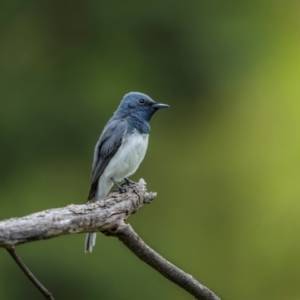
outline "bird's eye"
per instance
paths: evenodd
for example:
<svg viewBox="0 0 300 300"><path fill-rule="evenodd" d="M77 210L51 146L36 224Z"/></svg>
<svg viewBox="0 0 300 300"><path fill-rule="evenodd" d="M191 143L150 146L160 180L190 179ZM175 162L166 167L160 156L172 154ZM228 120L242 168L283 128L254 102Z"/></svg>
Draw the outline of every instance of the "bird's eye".
<svg viewBox="0 0 300 300"><path fill-rule="evenodd" d="M145 102L145 100L143 99L139 99L139 103L142 104L146 103Z"/></svg>

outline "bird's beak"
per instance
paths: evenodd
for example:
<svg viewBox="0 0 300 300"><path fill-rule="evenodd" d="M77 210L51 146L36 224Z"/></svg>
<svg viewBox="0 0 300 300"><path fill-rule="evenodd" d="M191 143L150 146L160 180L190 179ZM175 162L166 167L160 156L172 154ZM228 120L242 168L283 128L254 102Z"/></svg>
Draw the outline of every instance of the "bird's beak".
<svg viewBox="0 0 300 300"><path fill-rule="evenodd" d="M168 108L170 107L170 106L166 104L156 103L151 106L157 109Z"/></svg>

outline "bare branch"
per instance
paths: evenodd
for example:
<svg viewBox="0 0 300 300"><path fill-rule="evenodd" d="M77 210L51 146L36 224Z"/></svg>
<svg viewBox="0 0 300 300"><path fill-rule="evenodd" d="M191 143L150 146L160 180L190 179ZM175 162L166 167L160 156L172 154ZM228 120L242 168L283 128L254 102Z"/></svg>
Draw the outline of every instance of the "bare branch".
<svg viewBox="0 0 300 300"><path fill-rule="evenodd" d="M13 249L14 246L28 242L56 237L67 234L100 231L107 235L118 237L128 248L142 260L162 274L164 276L175 283L200 300L220 300L217 296L206 287L202 285L190 275L186 273L165 259L148 246L143 241L134 231L130 225L126 225L124 222L127 217L134 213L146 203L150 203L156 196L157 193L147 192L146 187L146 183L141 179L136 185L126 186L126 193L110 193L107 198L96 202L83 205L70 205L64 208L50 209L20 218L14 218L6 220L0 222L0 247L6 248L11 255L28 277L36 284L29 275L32 274L16 254ZM49 294L51 298L52 296L40 283L39 290L43 287Z"/></svg>
<svg viewBox="0 0 300 300"><path fill-rule="evenodd" d="M197 299L202 300L221 300L215 294L206 287L201 284L194 278L177 267L168 261L156 252L145 243L138 235L129 224L124 223L119 226L117 230L108 234L117 237L121 241L136 255L143 261L152 267L164 276L184 289L191 294Z"/></svg>
<svg viewBox="0 0 300 300"><path fill-rule="evenodd" d="M111 230L118 227L118 224L132 214L133 214L146 203L150 203L156 196L156 193L146 192L146 183L141 179L139 183L128 187L127 192L121 194L117 192L109 194L107 198L96 202L82 205L72 205L62 208L51 209L36 213L20 218L14 218L6 220L0 222L0 247L10 248L13 246L27 242L56 237L67 234L100 231Z"/></svg>
<svg viewBox="0 0 300 300"><path fill-rule="evenodd" d="M53 296L52 295L41 283L34 275L25 264L18 255L15 251L14 248L7 248L7 250L13 259L25 274L29 279L36 287L45 297L45 298L50 300L54 300Z"/></svg>

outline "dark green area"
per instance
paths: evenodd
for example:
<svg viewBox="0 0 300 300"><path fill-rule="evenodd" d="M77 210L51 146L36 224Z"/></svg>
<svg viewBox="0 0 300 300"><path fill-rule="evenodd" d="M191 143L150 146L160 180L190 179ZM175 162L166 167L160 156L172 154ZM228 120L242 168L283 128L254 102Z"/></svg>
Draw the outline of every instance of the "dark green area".
<svg viewBox="0 0 300 300"><path fill-rule="evenodd" d="M85 203L89 188L89 178L94 146L103 128L126 92L135 91L147 93L156 101L170 104L171 109L160 111L151 120L152 132L146 158L132 179L145 178L149 190L158 192L157 199L128 220L146 242L161 254L217 293L222 299L239 300L295 300L300 298L300 244L299 240L300 188L300 123L299 80L300 74L299 3L295 1L178 1L32 1L6 1L1 2L0 17L0 109L1 169L0 177L1 219L26 215L44 209L64 206L73 203ZM51 240L23 245L16 249L26 263L57 299L163 299L188 300L190 296L139 260L117 240L99 235L94 253L84 254L84 235L71 235ZM16 266L5 251L0 251L0 300L44 299Z"/></svg>

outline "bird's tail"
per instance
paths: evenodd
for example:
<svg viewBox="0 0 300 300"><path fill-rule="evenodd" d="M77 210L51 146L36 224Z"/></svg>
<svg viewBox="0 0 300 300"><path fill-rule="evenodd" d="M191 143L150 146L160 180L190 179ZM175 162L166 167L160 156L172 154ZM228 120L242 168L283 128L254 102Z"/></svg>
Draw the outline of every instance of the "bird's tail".
<svg viewBox="0 0 300 300"><path fill-rule="evenodd" d="M103 176L104 177L100 177L96 189L96 194L95 192L93 201L97 201L105 197L106 197L110 190L113 185L113 183L111 179ZM96 232L92 232L94 233L89 233L86 235L85 244L85 252L92 252L94 245L95 247L96 239Z"/></svg>
<svg viewBox="0 0 300 300"><path fill-rule="evenodd" d="M93 232L94 233L89 233L86 235L85 244L85 252L92 252L93 248L95 245L96 241L96 237L97 233Z"/></svg>

